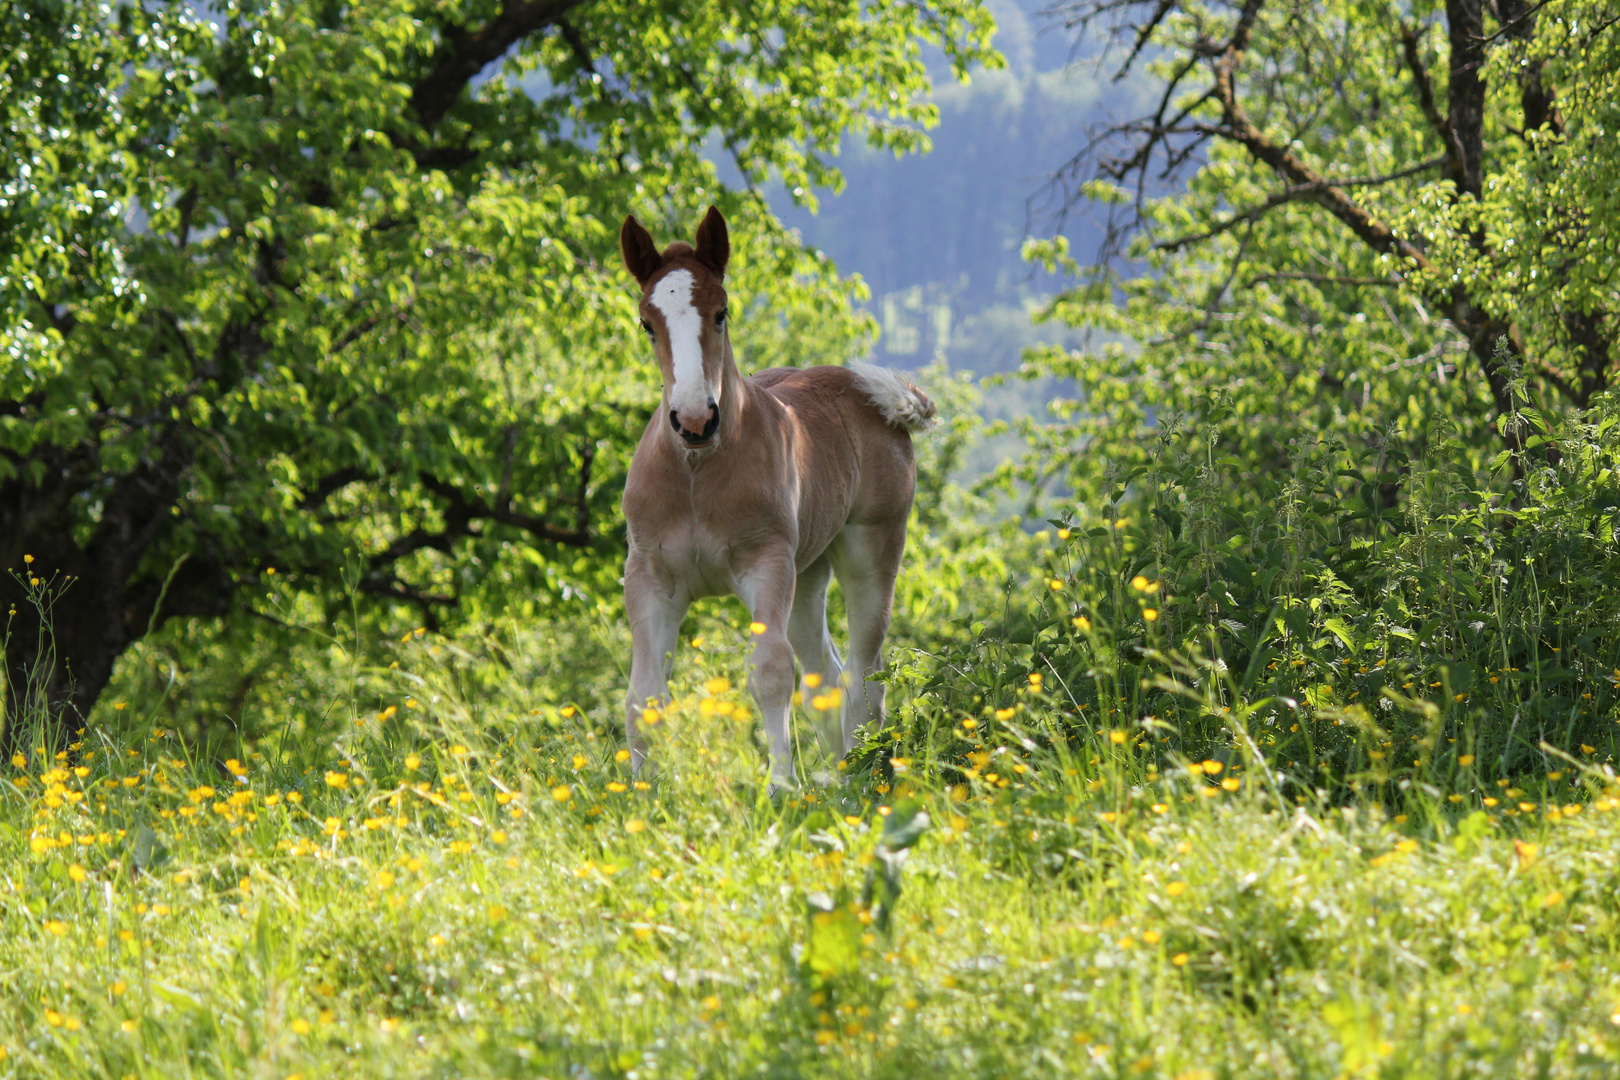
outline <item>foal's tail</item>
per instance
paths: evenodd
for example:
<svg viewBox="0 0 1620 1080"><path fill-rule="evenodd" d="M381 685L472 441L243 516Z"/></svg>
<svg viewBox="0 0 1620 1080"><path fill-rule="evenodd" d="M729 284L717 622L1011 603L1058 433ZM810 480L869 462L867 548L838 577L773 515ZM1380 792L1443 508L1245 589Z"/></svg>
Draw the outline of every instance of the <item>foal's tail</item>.
<svg viewBox="0 0 1620 1080"><path fill-rule="evenodd" d="M886 422L893 427L915 433L925 432L934 426L938 419L938 411L934 402L914 385L892 370L867 363L856 362L848 365L854 374L855 383L864 392Z"/></svg>

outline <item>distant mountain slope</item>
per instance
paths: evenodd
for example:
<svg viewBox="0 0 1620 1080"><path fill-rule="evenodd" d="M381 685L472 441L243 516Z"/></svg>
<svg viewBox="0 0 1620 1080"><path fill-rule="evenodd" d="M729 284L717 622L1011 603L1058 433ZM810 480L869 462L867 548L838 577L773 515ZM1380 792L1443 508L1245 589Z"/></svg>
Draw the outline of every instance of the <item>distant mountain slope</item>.
<svg viewBox="0 0 1620 1080"><path fill-rule="evenodd" d="M921 365L943 350L954 366L985 372L1014 368L1020 347L1057 330L1031 327L1026 310L1062 284L1024 263L1018 253L1027 234L1050 235L1052 218L1029 205L1051 175L1081 147L1086 129L1099 120L1122 116L1139 107L1140 83L1112 84L1091 60L1069 64L1073 37L1039 13L1050 0L990 0L998 26L996 43L1009 62L1004 71L976 71L969 86L958 85L942 70L937 77L941 122L931 133L933 152L899 159L849 139L840 162L848 187L838 196L822 193L817 215L796 206L784 190L773 190L770 200L780 216L844 270L861 274L872 288L871 308L883 327L877 358L906 366ZM1098 237L1097 218L1082 212L1071 217L1065 230L1080 258L1094 251Z"/></svg>

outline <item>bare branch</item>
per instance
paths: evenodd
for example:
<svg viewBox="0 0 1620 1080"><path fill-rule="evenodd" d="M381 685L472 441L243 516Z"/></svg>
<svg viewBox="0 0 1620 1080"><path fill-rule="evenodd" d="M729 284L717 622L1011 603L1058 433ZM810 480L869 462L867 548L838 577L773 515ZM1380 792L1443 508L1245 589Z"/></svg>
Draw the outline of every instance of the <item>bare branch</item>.
<svg viewBox="0 0 1620 1080"><path fill-rule="evenodd" d="M1159 0L1156 8L1146 23L1139 27L1133 46L1112 80L1117 83L1126 77L1130 69L1163 19L1174 7L1178 0Z"/></svg>
<svg viewBox="0 0 1620 1080"><path fill-rule="evenodd" d="M1420 173L1444 164L1447 159L1439 158L1381 176L1318 180L1313 182L1295 185L1274 194L1262 203L1221 222L1204 231L1157 243L1155 249L1173 252L1192 244L1202 242L1224 233L1242 224L1254 221L1276 207L1305 199L1317 200L1331 188L1377 186Z"/></svg>

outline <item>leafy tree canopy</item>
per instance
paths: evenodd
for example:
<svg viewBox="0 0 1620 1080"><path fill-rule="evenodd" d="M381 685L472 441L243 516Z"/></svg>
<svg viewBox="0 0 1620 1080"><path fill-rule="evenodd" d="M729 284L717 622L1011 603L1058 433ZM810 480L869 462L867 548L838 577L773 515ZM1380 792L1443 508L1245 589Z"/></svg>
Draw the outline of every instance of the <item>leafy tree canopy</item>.
<svg viewBox="0 0 1620 1080"><path fill-rule="evenodd" d="M1596 0L1299 3L1087 0L1065 7L1071 24L1114 32L1120 73L1148 62L1162 87L1152 113L1097 134L1062 176L1073 200L1096 199L1113 208L1113 230L1105 258L1052 313L1130 342L1034 358L1032 367L1078 377L1088 390L1087 414L1054 434L1067 451L1046 460L1090 477L1153 453L1172 414L1218 421L1225 453L1245 469L1275 470L1290 459L1289 440L1326 434L1375 450L1384 499L1395 499L1405 468L1437 421L1459 434L1475 461L1521 478L1551 410L1585 408L1611 384L1620 319L1620 200L1614 179L1620 172L1620 19ZM1033 254L1056 264L1070 258L1061 244L1038 246Z"/></svg>
<svg viewBox="0 0 1620 1080"><path fill-rule="evenodd" d="M417 606L427 617L610 584L617 498L625 457L656 393L612 246L618 222L630 209L683 236L704 204L719 203L739 240L730 287L746 360L755 365L837 360L859 346L868 330L848 304L853 284L785 233L752 190L726 190L704 153L723 146L751 185L778 174L798 196L839 181L829 158L848 129L897 151L919 148L932 114L920 49L942 47L957 71L994 58L990 21L974 0L714 0L361 0L355 3L232 2L214 7L24 0L0 20L0 111L8 136L0 150L0 556L11 615L6 671L13 701L33 682L54 700L87 710L124 647L170 617L229 613L271 573ZM27 594L49 593L57 664Z"/></svg>

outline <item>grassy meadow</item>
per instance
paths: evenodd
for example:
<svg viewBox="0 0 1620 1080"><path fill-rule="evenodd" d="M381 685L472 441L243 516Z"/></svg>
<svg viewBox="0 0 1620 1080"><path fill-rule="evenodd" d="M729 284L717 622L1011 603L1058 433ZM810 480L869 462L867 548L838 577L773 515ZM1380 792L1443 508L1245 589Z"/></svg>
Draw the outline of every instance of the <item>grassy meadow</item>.
<svg viewBox="0 0 1620 1080"><path fill-rule="evenodd" d="M1620 25L1610 1L1291 4L981 0L208 2L15 1L0 22L0 870L0 1080L317 1080L383 1077L1303 1080L1620 1077L1620 278ZM627 538L619 495L659 383L619 241L629 213L667 244L706 224L702 259L729 291L704 347L735 333L746 371L872 356L879 308L897 357L927 314L936 361L917 376L946 421L918 445L918 491L887 652L888 720L833 766L800 723L799 789L772 797L746 667L750 620L737 601L699 603L681 630L673 698L646 717L655 768L632 776L621 725L630 644L619 589ZM994 98L993 133L941 168L843 196L839 160L862 163L964 141L947 71ZM877 306L851 260L778 216L818 206L833 232L881 255ZM1027 275L972 257L1026 229ZM1049 158L1044 178L1008 168L1010 144ZM960 307L990 286L1017 322ZM1065 135L1028 119L1060 90Z"/></svg>
<svg viewBox="0 0 1620 1080"><path fill-rule="evenodd" d="M673 701L654 727L657 775L633 779L616 725L625 633L609 616L484 636L327 637L260 682L257 728L178 728L174 668L144 651L72 744L17 755L0 782L0 903L6 913L0 1075L23 1077L625 1076L1139 1076L1199 1080L1244 1076L1612 1076L1620 1060L1620 795L1603 746L1540 752L1537 767L1498 776L1504 745L1443 679L1394 676L1381 726L1353 701L1383 671L1418 670L1412 657L1350 657L1336 632L1273 641L1246 667L1309 684L1315 703L1239 689L1232 667L1167 638L1177 602L1167 581L1119 577L1140 537L1118 522L1004 539L1003 621L988 627L930 607L954 573L949 536L918 537L897 623L890 729L871 734L840 786L771 800L742 668L746 621L729 605L706 605L688 626ZM1304 726L1316 767L1339 760L1343 773L1313 785L1285 767ZM807 775L820 754L805 727L800 766Z"/></svg>

